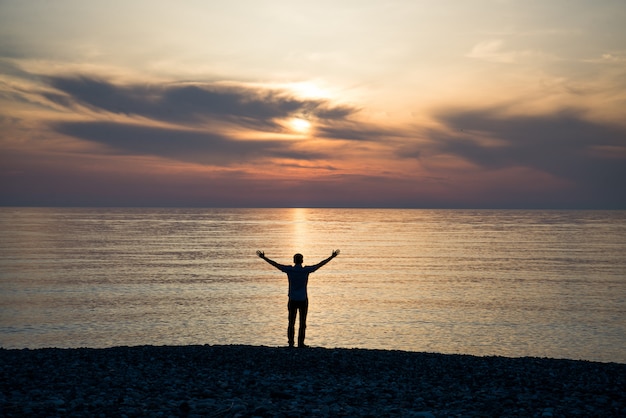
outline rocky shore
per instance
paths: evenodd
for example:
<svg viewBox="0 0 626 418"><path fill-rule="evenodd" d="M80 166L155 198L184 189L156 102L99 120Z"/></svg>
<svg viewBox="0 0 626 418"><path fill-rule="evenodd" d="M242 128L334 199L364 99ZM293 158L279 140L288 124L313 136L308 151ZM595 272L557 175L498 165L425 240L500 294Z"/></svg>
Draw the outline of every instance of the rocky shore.
<svg viewBox="0 0 626 418"><path fill-rule="evenodd" d="M377 350L312 348L298 349L247 346L141 346L101 349L74 349L0 350L0 415L8 417L37 416L56 417L128 417L151 416L174 417L459 417L553 417L626 416L626 364L532 358L481 357Z"/></svg>

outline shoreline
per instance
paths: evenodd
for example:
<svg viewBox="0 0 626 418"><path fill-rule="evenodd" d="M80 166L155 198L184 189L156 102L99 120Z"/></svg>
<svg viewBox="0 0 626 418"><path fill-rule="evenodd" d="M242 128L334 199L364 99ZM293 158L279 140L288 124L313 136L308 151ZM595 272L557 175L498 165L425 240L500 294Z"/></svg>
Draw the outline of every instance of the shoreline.
<svg viewBox="0 0 626 418"><path fill-rule="evenodd" d="M191 417L209 416L232 417L320 417L343 416L379 417L500 416L626 416L626 364L528 357L512 358L365 349L331 348L298 348L234 345L199 346L140 346L91 349L85 348L0 349L0 416L111 416L128 417L152 415Z"/></svg>

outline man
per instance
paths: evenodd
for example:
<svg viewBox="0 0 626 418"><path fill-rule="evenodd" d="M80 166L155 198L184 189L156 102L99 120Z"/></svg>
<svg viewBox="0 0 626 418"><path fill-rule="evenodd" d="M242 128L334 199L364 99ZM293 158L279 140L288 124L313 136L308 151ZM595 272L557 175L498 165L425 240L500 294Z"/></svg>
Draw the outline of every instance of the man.
<svg viewBox="0 0 626 418"><path fill-rule="evenodd" d="M334 250L331 256L315 265L311 266L303 266L303 255L298 253L293 256L294 266L280 264L266 257L263 251L258 250L257 255L268 263L287 274L288 278L289 288L288 295L289 299L288 304L288 342L290 347L294 347L295 325L296 316L299 310L298 347L303 348L308 346L304 345L306 325L306 320L308 309L308 300L307 287L309 274L316 271L338 255L340 251Z"/></svg>

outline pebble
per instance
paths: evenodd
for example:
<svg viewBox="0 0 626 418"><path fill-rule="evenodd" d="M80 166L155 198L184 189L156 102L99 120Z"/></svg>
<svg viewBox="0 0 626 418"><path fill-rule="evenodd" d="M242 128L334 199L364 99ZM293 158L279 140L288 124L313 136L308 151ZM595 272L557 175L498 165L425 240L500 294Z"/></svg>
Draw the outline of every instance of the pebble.
<svg viewBox="0 0 626 418"><path fill-rule="evenodd" d="M116 347L104 349L76 349L0 350L0 416L70 416L75 417L122 416L197 417L210 416L247 418L252 417L412 417L417 418L507 416L552 417L577 416L626 417L626 364L535 358L482 357L380 350L311 348L300 349L254 346L207 346L164 346Z"/></svg>

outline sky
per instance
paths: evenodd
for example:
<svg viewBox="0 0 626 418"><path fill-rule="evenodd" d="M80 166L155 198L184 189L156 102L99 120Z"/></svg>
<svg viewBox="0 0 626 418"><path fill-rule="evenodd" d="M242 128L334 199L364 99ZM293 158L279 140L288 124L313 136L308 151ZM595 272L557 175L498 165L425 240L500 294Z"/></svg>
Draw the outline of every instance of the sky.
<svg viewBox="0 0 626 418"><path fill-rule="evenodd" d="M162 0L0 0L0 206L306 207L626 209L626 3L622 0L307 0L166 1Z"/></svg>

